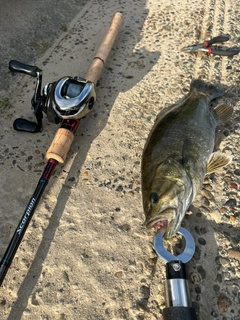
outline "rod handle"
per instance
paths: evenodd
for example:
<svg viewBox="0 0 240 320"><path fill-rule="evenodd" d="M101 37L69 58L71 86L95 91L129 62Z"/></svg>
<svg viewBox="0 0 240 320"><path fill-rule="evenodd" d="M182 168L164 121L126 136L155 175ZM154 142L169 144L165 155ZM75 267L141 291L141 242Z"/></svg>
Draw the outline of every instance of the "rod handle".
<svg viewBox="0 0 240 320"><path fill-rule="evenodd" d="M105 62L111 49L121 27L124 19L121 13L117 12L113 17L112 21L108 30L96 53L90 66L85 76L86 79L96 84L102 70ZM67 129L61 127L56 133L54 138L49 148L46 153L45 157L47 160L52 159L57 161L62 164L65 160L68 152L74 139L74 134Z"/></svg>
<svg viewBox="0 0 240 320"><path fill-rule="evenodd" d="M163 320L197 320L197 316L194 308L190 307L171 307L163 309Z"/></svg>
<svg viewBox="0 0 240 320"><path fill-rule="evenodd" d="M56 133L54 138L51 144L46 153L45 157L47 160L52 159L56 160L57 162L62 164L65 161L67 154L74 139L74 133L67 129L63 128L59 128Z"/></svg>
<svg viewBox="0 0 240 320"><path fill-rule="evenodd" d="M106 61L110 51L117 36L123 24L124 19L123 15L119 12L118 12L114 15L108 30L97 51L89 68L85 76L86 79L96 84L100 76L100 74Z"/></svg>

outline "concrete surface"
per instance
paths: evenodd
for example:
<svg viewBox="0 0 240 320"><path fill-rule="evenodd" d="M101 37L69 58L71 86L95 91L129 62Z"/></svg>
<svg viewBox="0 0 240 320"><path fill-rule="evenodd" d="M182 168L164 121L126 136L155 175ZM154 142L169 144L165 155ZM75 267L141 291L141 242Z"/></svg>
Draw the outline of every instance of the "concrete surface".
<svg viewBox="0 0 240 320"><path fill-rule="evenodd" d="M145 143L159 111L184 98L188 91L191 80L197 78L214 83L226 90L226 94L217 103L234 106L234 112L225 132L226 136L221 145L221 151L232 156L232 164L207 178L204 193L199 193L181 225L191 232L196 244L196 252L187 267L192 306L196 308L200 320L239 320L240 236L240 154L239 150L240 122L239 56L229 57L209 56L204 53L182 53L180 47L206 40L223 33L232 34L227 47L238 45L240 37L239 21L240 9L238 0L130 0L88 0L85 5L68 24L68 30L62 34L60 30L64 23L49 17L49 12L66 17L69 5L59 1L58 9L45 10L45 16L40 17L41 9L32 8L45 28L57 35L51 39L52 46L43 53L33 45L27 47L19 46L15 57L11 52L11 57L20 59L24 48L26 57L30 47L34 48L36 56L32 55L27 62L35 61L43 71L43 83L54 81L67 74L84 76L115 12L122 11L125 20L103 70L96 89L97 101L92 113L82 120L64 165L57 167L46 189L0 290L0 320L162 320L162 312L165 307L164 293L165 265L153 250L153 230L147 231L144 222L141 189L141 158ZM44 155L59 126L49 123L44 114L42 133L34 134L14 131L11 124L18 116L33 120L34 116L30 106L34 86L33 79L26 76L17 76L12 79L5 69L11 83L17 78L16 87L1 106L0 127L0 257L2 257L20 220L45 166ZM45 41L47 34L37 29L29 31L33 39ZM177 239L171 244L177 254L183 249L184 241ZM27 11L30 18L31 1L28 1L28 10L19 10L20 15ZM18 0L13 17L21 6ZM44 26L43 17L50 23Z"/></svg>
<svg viewBox="0 0 240 320"><path fill-rule="evenodd" d="M1 1L0 20L1 29L0 34L0 96L6 95L10 88L13 80L9 74L8 67L8 63L12 58L28 64L34 64L37 58L43 54L54 42L62 33L66 32L69 24L87 2L87 0L53 0L49 1L14 0L10 1Z"/></svg>

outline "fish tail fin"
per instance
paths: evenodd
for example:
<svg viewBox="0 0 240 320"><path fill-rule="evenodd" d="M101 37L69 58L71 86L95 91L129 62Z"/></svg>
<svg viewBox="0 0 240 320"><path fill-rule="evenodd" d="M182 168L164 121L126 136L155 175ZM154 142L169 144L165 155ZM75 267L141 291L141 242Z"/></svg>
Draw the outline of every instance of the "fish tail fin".
<svg viewBox="0 0 240 320"><path fill-rule="evenodd" d="M218 106L214 108L214 110L216 113L219 124L220 125L225 125L228 120L230 119L233 112L233 108L231 106L225 105L218 105Z"/></svg>
<svg viewBox="0 0 240 320"><path fill-rule="evenodd" d="M215 99L223 96L224 92L223 90L218 88L214 85L206 82L200 79L196 79L191 82L190 90L197 90L195 91L200 92L208 95L211 101Z"/></svg>

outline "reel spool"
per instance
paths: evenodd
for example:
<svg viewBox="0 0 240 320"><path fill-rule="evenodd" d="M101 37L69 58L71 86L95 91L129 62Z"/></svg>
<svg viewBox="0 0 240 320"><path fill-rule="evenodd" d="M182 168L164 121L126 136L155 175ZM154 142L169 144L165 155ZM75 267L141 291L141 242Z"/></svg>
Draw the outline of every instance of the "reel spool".
<svg viewBox="0 0 240 320"><path fill-rule="evenodd" d="M94 86L94 84L87 80L83 78L79 77L63 77L63 78L54 83L45 85L43 92L46 98L45 103L43 109L47 115L49 122L59 123L59 119L79 119L83 117L92 110L93 107L96 100L96 96Z"/></svg>

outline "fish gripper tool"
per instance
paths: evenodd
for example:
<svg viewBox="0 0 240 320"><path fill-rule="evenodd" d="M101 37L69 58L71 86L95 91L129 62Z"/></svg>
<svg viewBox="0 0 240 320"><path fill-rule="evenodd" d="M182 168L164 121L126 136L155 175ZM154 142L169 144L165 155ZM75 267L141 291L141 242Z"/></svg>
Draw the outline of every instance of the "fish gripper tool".
<svg viewBox="0 0 240 320"><path fill-rule="evenodd" d="M194 308L189 306L191 305L189 288L186 274L185 265L193 256L195 251L195 243L193 238L191 234L184 228L180 228L178 232L181 235L185 238L185 247L184 251L180 254L176 256L171 253L165 249L163 242L164 233L157 233L154 238L154 247L157 254L162 259L166 262L166 280L164 285L165 291L165 304L166 306L163 310L163 320L197 320L196 312Z"/></svg>

